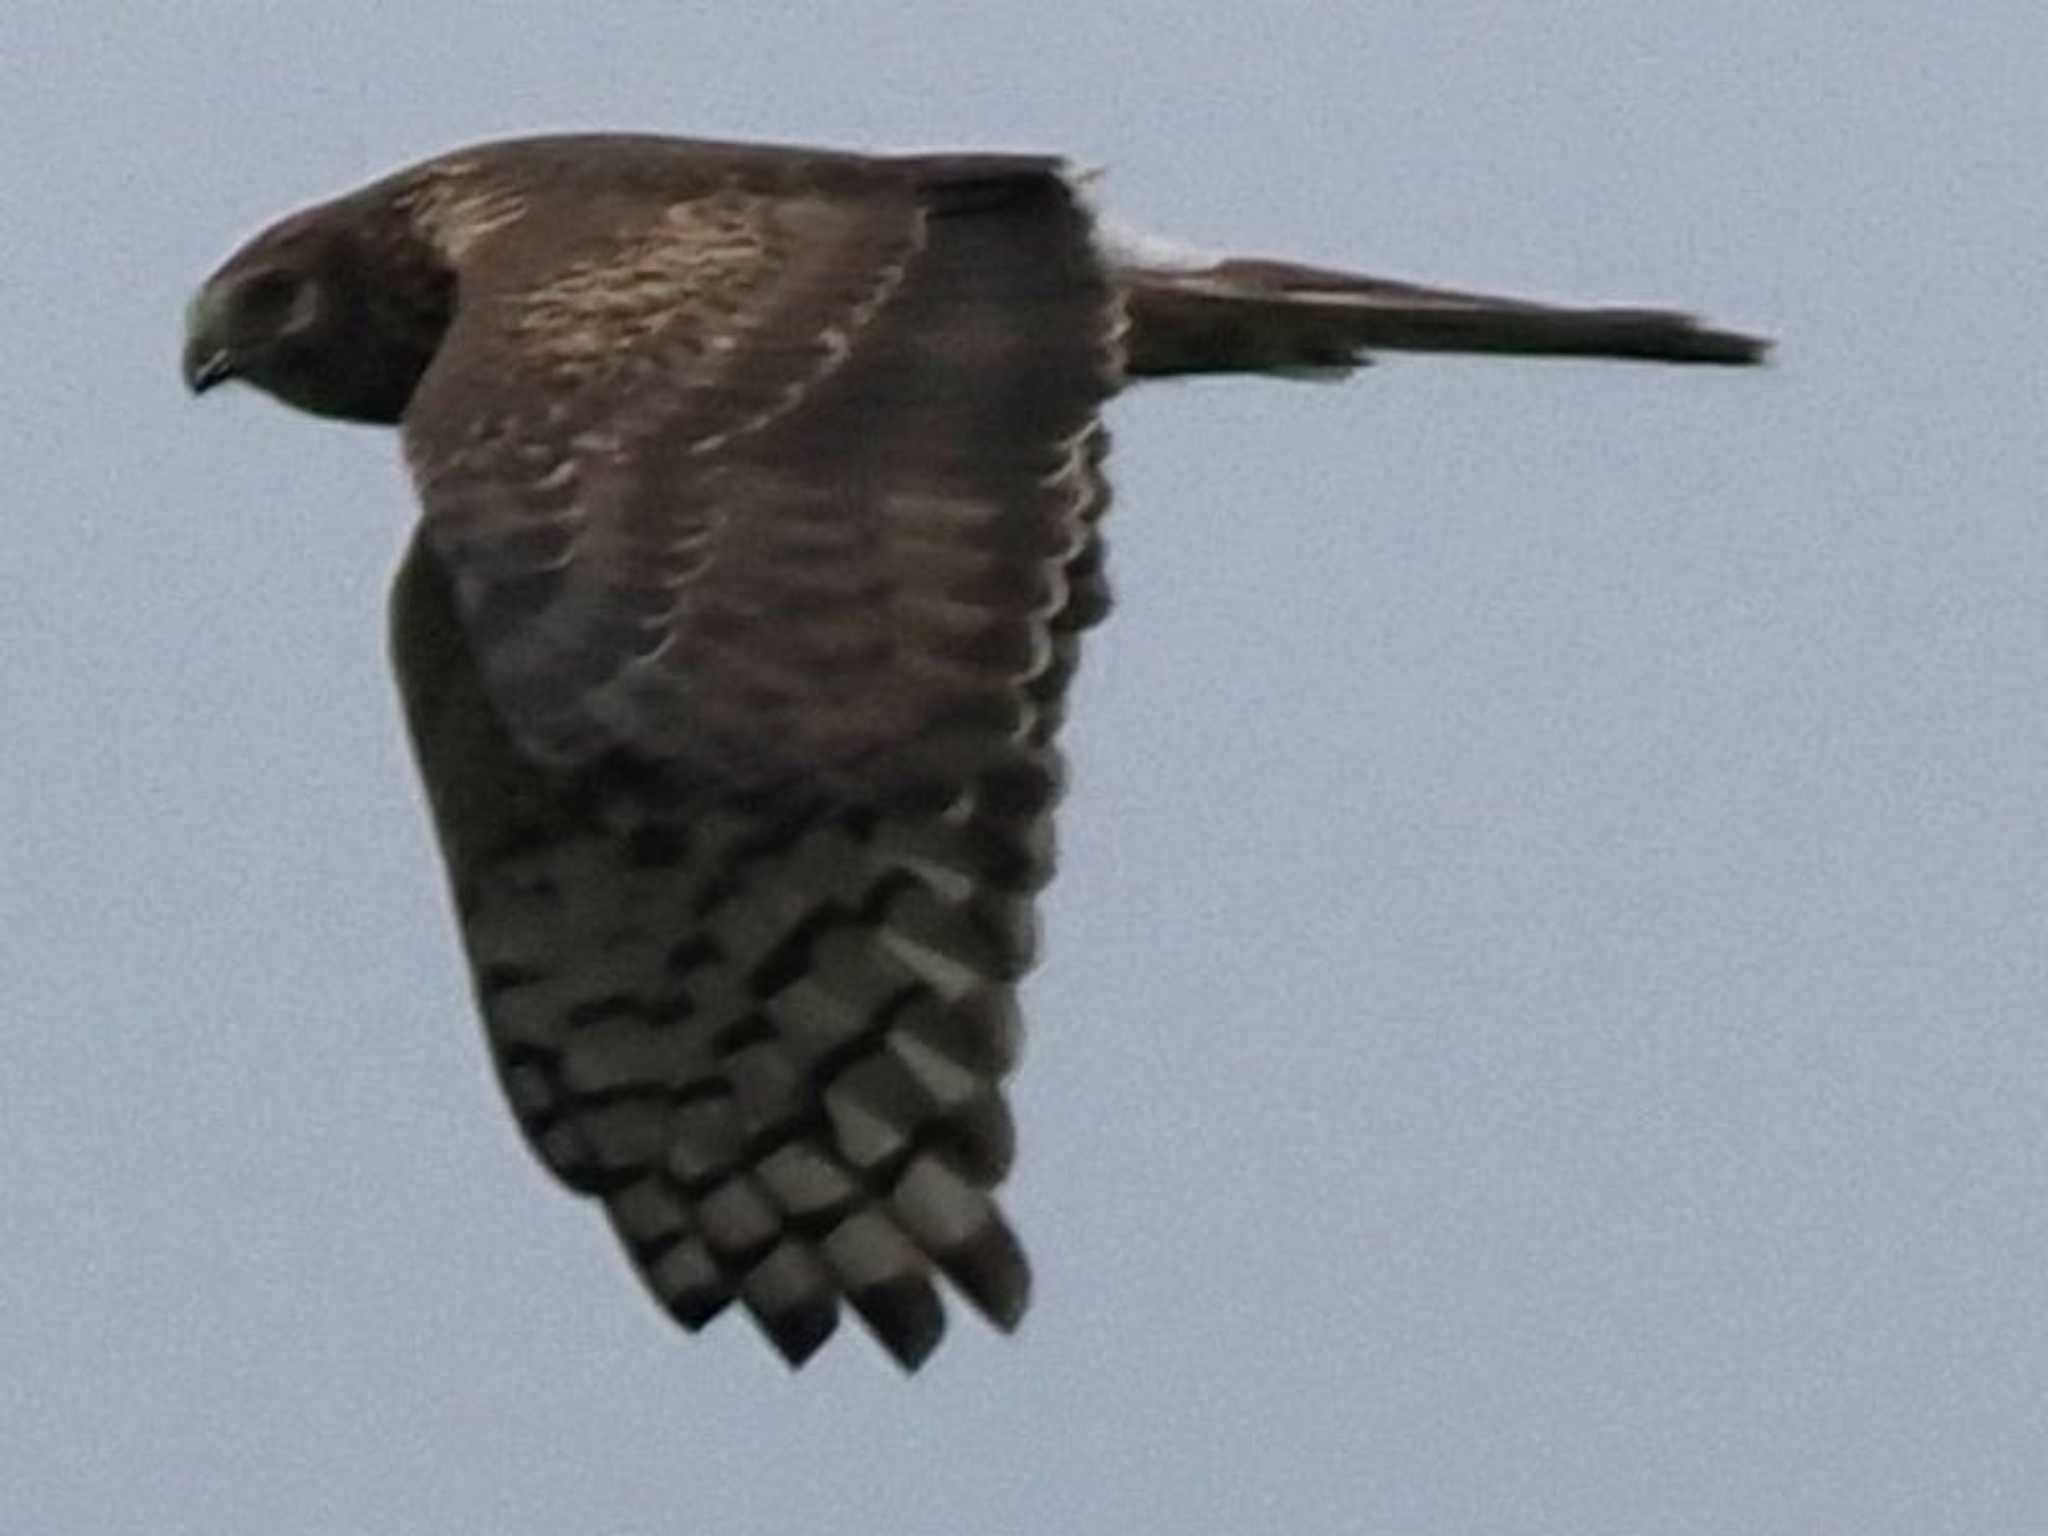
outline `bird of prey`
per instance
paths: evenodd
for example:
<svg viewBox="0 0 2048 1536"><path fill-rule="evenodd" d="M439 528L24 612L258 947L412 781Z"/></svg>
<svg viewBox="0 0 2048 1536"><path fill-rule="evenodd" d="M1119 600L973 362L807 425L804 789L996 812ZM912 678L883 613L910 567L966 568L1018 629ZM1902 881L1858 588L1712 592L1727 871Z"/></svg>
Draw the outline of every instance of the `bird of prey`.
<svg viewBox="0 0 2048 1536"><path fill-rule="evenodd" d="M1106 614L1102 403L1122 387L1160 376L1225 373L1333 377L1385 348L1754 363L1767 344L1657 309L1556 307L1263 259L1217 258L1123 235L1093 211L1091 182L1054 157L974 153L886 156L621 134L495 142L446 154L280 220L235 251L190 303L183 372L195 392L236 378L325 417L397 425L424 513L392 595L393 654L497 1074L532 1150L570 1188L597 1199L654 1298L692 1331L738 1300L792 1366L826 1341L845 1301L905 1370L925 1360L945 1327L937 1276L1003 1330L1026 1308L1027 1261L992 1197L1013 1159L1003 1084L1019 1050L1018 981L1036 959L1035 897L1050 876L1063 766L1056 742L1082 634Z"/></svg>

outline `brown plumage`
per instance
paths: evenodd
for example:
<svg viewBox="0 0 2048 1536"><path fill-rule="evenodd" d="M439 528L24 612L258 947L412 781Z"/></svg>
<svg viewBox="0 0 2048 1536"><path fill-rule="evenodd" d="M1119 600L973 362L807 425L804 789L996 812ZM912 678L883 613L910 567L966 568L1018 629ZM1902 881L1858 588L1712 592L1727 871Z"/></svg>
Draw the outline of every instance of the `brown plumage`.
<svg viewBox="0 0 2048 1536"><path fill-rule="evenodd" d="M1660 311L1560 309L1266 261L1166 259L1104 239L1059 161L978 153L892 158L639 137L591 136L500 143L450 154L283 220L236 252L193 301L184 366L195 389L237 376L318 414L399 425L425 514L393 596L394 655L501 1083L532 1147L566 1184L599 1200L654 1296L693 1330L737 1298L792 1364L823 1343L847 1301L906 1369L924 1360L943 1330L936 1275L1006 1329L1027 1303L1026 1260L991 1197L1013 1154L1001 1084L1017 1057L1016 982L1035 960L1034 894L1049 877L1062 764L1054 743L1082 632L1105 614L1101 401L1130 379L1167 373L1349 369L1376 345L1754 362L1763 344Z"/></svg>

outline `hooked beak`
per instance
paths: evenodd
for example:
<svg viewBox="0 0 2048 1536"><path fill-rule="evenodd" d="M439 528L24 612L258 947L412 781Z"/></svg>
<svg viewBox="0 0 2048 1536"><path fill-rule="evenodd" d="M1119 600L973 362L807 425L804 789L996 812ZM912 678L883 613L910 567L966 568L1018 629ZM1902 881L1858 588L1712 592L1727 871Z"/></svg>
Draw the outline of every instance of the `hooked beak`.
<svg viewBox="0 0 2048 1536"><path fill-rule="evenodd" d="M215 344L203 336L194 335L186 344L182 358L182 373L186 385L195 395L202 394L216 385L234 376L236 371L235 359L229 348Z"/></svg>
<svg viewBox="0 0 2048 1536"><path fill-rule="evenodd" d="M186 338L181 359L182 376L188 388L197 396L237 374L237 362L233 348L219 339L222 329L217 313L219 306L214 296L213 284L209 284L196 293L187 307L185 317Z"/></svg>

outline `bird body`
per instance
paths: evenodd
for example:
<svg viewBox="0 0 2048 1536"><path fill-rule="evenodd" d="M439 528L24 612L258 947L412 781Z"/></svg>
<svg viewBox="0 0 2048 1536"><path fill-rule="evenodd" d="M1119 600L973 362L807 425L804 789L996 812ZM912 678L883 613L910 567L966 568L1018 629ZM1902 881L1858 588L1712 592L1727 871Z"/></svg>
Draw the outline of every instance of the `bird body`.
<svg viewBox="0 0 2048 1536"><path fill-rule="evenodd" d="M1256 258L1165 257L1102 224L1063 161L1025 154L883 156L615 134L519 140L458 150L277 222L210 277L189 310L185 376L196 390L238 377L312 413L399 426L424 515L393 592L393 654L500 1082L533 1150L568 1186L597 1200L657 1301L693 1330L738 1299L792 1364L809 1357L848 1303L906 1369L926 1358L944 1329L937 1276L1006 1329L1024 1312L1029 1269L993 1198L1014 1150L1002 1083L1017 1058L1016 982L1036 960L1035 897L1053 870L1052 816L1066 777L1056 740L1083 633L1106 614L1102 402L1132 381L1176 374L1343 372L1380 347L1756 362L1765 344L1660 310L1551 307Z"/></svg>

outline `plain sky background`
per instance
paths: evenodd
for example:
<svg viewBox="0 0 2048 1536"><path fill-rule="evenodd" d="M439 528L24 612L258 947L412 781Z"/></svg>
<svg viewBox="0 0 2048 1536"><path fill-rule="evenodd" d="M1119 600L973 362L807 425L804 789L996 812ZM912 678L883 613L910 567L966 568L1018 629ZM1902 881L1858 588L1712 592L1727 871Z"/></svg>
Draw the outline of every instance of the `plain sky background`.
<svg viewBox="0 0 2048 1536"><path fill-rule="evenodd" d="M2048 1531L2048 135L2048 13L2035 0L1466 3L875 5L30 4L0 36L0 410L7 452L0 713L0 1533L1134 1533L2025 1533ZM1190 239L1544 295L1679 303L1783 338L1766 373L1394 358L1339 389L1251 381L1161 388L1115 405L1119 612L1092 649L1069 742L1077 766L1018 1101L1024 1151L1007 1196L1039 1274L1027 1326L1005 1341L960 1312L941 1355L906 1382L854 1325L794 1379L738 1316L689 1341L646 1302L594 1210L557 1193L522 1148L489 1076L383 657L383 589L413 511L391 437L297 417L244 390L189 402L174 372L185 296L229 246L276 214L468 139L591 126L870 145L1053 147L1111 165L1108 201L1135 221Z"/></svg>

